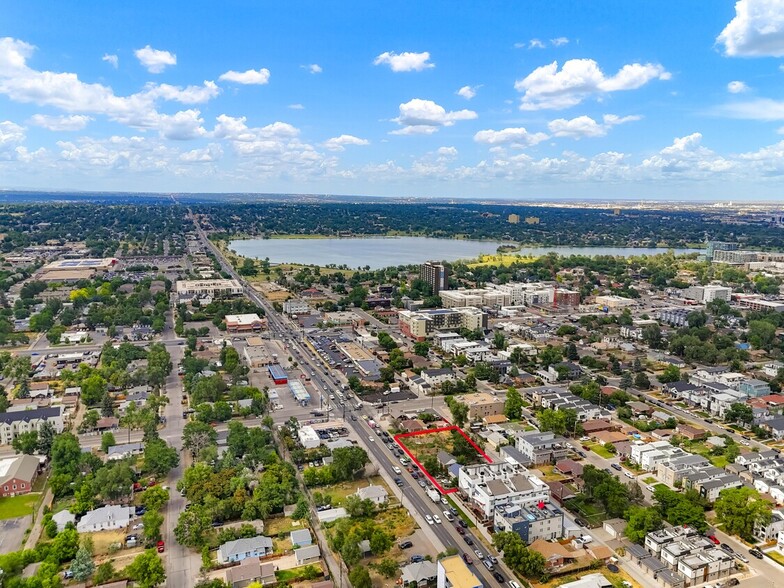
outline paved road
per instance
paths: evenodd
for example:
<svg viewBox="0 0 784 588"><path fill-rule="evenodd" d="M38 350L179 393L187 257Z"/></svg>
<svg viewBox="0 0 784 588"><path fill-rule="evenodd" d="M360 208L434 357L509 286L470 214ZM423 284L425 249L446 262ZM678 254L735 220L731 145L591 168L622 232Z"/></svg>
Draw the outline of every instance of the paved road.
<svg viewBox="0 0 784 588"><path fill-rule="evenodd" d="M331 382L329 371L320 362L313 359L309 351L299 340L299 327L289 322L281 316L239 276L207 238L203 231L197 227L201 239L220 261L223 270L243 285L246 295L255 303L265 310L269 328L272 333L288 339L288 344L300 352L301 362L318 375L311 381L320 394L329 395L329 385L320 381ZM426 514L439 514L443 519L443 505L433 503L418 485L412 485L410 477L405 473L402 493L413 516L417 517L421 527L428 528L424 518ZM355 431L378 466L386 471L387 475L395 476L392 468L397 466L398 462L387 449L379 446L378 442L368 442L369 437L377 436L361 417L356 420L345 420ZM433 525L431 529L443 546L456 546L462 553L467 551L472 554L475 548L487 554L487 550L473 532L468 532L474 541L475 546L469 547L456 531L454 526L445 521L443 525ZM473 571L485 586L494 586L499 584L481 563L476 560ZM501 565L502 572L507 579L513 576ZM337 416L342 415L342 406L339 411Z"/></svg>

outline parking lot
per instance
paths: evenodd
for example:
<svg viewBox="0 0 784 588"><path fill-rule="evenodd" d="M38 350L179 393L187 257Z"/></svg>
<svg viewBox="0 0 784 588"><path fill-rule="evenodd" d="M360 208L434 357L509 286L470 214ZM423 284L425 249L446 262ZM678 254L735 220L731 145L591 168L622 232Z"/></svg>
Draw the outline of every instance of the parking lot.
<svg viewBox="0 0 784 588"><path fill-rule="evenodd" d="M21 549L25 536L25 532L30 526L32 522L32 515L22 517L0 520L0 553L9 553Z"/></svg>

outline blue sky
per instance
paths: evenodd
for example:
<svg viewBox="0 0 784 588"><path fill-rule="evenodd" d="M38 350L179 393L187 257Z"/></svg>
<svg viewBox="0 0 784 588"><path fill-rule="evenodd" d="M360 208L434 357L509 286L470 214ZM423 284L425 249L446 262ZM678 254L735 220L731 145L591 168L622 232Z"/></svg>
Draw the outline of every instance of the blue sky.
<svg viewBox="0 0 784 588"><path fill-rule="evenodd" d="M3 2L0 35L0 187L69 190L275 192L486 198L780 199L784 160L784 0L754 0L699 2L558 1L300 2L245 2Z"/></svg>

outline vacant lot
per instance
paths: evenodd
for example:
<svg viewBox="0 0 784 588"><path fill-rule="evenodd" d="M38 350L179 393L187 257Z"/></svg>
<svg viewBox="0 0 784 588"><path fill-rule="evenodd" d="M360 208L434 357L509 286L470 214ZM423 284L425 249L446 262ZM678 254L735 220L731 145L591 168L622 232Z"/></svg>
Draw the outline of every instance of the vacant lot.
<svg viewBox="0 0 784 588"><path fill-rule="evenodd" d="M329 495L332 499L331 505L335 506L341 506L346 497L355 494L358 489L373 485L383 486L391 499L394 495L380 476L373 476L369 478L364 478L323 487L314 490L324 495Z"/></svg>
<svg viewBox="0 0 784 588"><path fill-rule="evenodd" d="M20 517L30 515L33 513L36 504L41 495L38 493L31 493L14 497L0 498L0 520Z"/></svg>

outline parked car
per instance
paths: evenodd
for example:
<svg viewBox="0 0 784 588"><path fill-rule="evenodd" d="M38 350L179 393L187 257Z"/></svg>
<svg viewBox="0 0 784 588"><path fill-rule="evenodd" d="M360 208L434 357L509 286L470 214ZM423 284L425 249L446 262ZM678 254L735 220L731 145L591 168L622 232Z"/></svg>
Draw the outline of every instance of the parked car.
<svg viewBox="0 0 784 588"><path fill-rule="evenodd" d="M763 559L764 555L762 551L757 548L753 548L749 550L749 553L758 559Z"/></svg>
<svg viewBox="0 0 784 588"><path fill-rule="evenodd" d="M483 559L482 562L485 567L490 571L494 571L494 567L492 563L487 559Z"/></svg>
<svg viewBox="0 0 784 588"><path fill-rule="evenodd" d="M718 545L721 543L715 535L708 535L707 537L714 545Z"/></svg>
<svg viewBox="0 0 784 588"><path fill-rule="evenodd" d="M400 549L407 549L412 547L413 543L409 540L401 541L398 545Z"/></svg>
<svg viewBox="0 0 784 588"><path fill-rule="evenodd" d="M468 524L462 518L458 520L458 524L465 529L468 528Z"/></svg>
<svg viewBox="0 0 784 588"><path fill-rule="evenodd" d="M502 586L506 581L503 575L496 571L492 574L496 581L498 581Z"/></svg>
<svg viewBox="0 0 784 588"><path fill-rule="evenodd" d="M412 557L411 555L410 562L413 563L418 563L424 561L424 557L421 555L413 555Z"/></svg>
<svg viewBox="0 0 784 588"><path fill-rule="evenodd" d="M729 545L725 543L720 543L720 548L729 554L733 554L735 552L734 551Z"/></svg>
<svg viewBox="0 0 784 588"><path fill-rule="evenodd" d="M473 559L466 553L464 553L462 557L463 557L464 562L468 565L472 565L473 563Z"/></svg>
<svg viewBox="0 0 784 588"><path fill-rule="evenodd" d="M473 545L473 541L470 536L464 535L464 540L466 544L471 546Z"/></svg>
<svg viewBox="0 0 784 588"><path fill-rule="evenodd" d="M458 526L456 526L455 529L460 536L465 535L465 531L462 527Z"/></svg>
<svg viewBox="0 0 784 588"><path fill-rule="evenodd" d="M448 520L446 521L453 522L454 520L454 516L448 511L443 511L444 517Z"/></svg>
<svg viewBox="0 0 784 588"><path fill-rule="evenodd" d="M614 463L610 465L612 468L618 471L621 471L622 469L619 463Z"/></svg>
<svg viewBox="0 0 784 588"><path fill-rule="evenodd" d="M159 553L163 553L165 549L165 544L163 540L159 540L156 545L157 551Z"/></svg>

